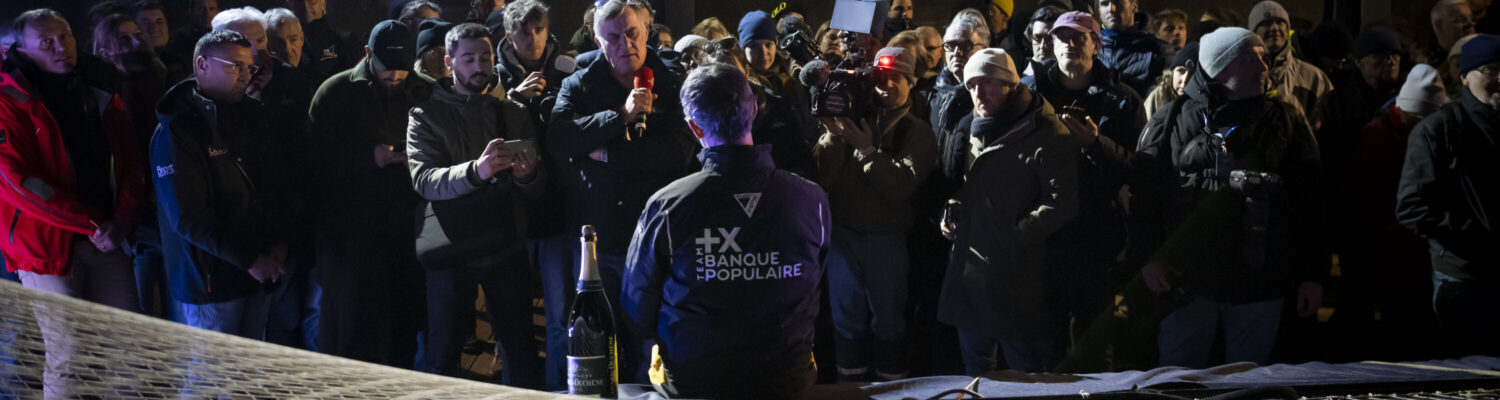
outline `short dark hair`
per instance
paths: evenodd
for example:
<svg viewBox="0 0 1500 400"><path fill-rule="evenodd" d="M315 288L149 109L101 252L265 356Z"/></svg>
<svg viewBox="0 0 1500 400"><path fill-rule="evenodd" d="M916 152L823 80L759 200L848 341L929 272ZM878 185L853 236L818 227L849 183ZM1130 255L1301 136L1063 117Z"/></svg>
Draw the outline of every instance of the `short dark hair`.
<svg viewBox="0 0 1500 400"><path fill-rule="evenodd" d="M107 17L117 14L121 14L129 10L125 7L113 0L96 3L88 9L89 26L95 25Z"/></svg>
<svg viewBox="0 0 1500 400"><path fill-rule="evenodd" d="M503 28L507 33L519 31L524 28L526 23L546 20L549 18L550 8L543 2L536 0L521 0L509 3L502 9L503 13Z"/></svg>
<svg viewBox="0 0 1500 400"><path fill-rule="evenodd" d="M45 18L55 18L61 21L71 29L71 24L59 13L49 8L40 8L24 12L17 16L11 23L12 37L15 48L24 48L24 43L23 36L26 25Z"/></svg>
<svg viewBox="0 0 1500 400"><path fill-rule="evenodd" d="M450 53L456 51L458 42L464 39L483 39L488 40L491 34L485 26L477 23L464 23L453 27L448 32L444 37L444 44Z"/></svg>
<svg viewBox="0 0 1500 400"><path fill-rule="evenodd" d="M164 7L156 0L141 0L132 4L129 10L132 17L136 16L139 12L154 10L159 10L164 11Z"/></svg>
<svg viewBox="0 0 1500 400"><path fill-rule="evenodd" d="M193 54L194 59L204 56L212 52L217 52L221 49L230 46L240 46L248 48L253 47L252 43L240 33L230 30L223 29L211 31L198 40L195 46Z"/></svg>
<svg viewBox="0 0 1500 400"><path fill-rule="evenodd" d="M435 3L429 0L413 0L405 4L400 13L398 19L403 20L409 19L417 13L421 8L425 7L430 8L439 14L443 13L441 7Z"/></svg>
<svg viewBox="0 0 1500 400"><path fill-rule="evenodd" d="M1031 26L1038 22L1043 22L1049 25L1053 23L1063 14L1068 11L1058 6L1053 6L1049 5L1039 9L1032 14L1026 26L1022 32L1024 37L1029 40L1034 39L1031 32Z"/></svg>
<svg viewBox="0 0 1500 400"><path fill-rule="evenodd" d="M703 130L704 136L713 136L727 143L739 142L749 133L758 109L757 98L747 78L738 68L722 63L709 63L692 70L684 82L680 92L680 99L684 114Z"/></svg>

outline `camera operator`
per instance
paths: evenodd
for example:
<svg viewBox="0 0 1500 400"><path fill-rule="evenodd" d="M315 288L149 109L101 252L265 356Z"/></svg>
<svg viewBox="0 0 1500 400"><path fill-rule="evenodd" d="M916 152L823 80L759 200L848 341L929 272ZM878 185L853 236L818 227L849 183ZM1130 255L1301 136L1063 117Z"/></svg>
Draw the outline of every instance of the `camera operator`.
<svg viewBox="0 0 1500 400"><path fill-rule="evenodd" d="M877 380L894 380L906 377L905 346L905 315L909 261L906 252L906 233L912 224L911 196L935 163L936 143L929 124L909 114L909 93L916 80L913 55L902 48L885 48L876 54L873 71L868 78L874 80L874 103L868 116L823 118L824 133L814 149L819 182L829 193L835 226L828 266L829 289L836 333L838 375L841 381L866 381L873 361Z"/></svg>
<svg viewBox="0 0 1500 400"><path fill-rule="evenodd" d="M1161 365L1201 368L1226 362L1249 361L1267 365L1277 334L1283 302L1294 292L1301 316L1315 314L1321 301L1321 278L1329 269L1322 228L1318 145L1301 110L1281 97L1266 94L1268 68L1262 59L1266 49L1259 37L1244 28L1224 27L1202 37L1196 67L1187 84L1185 94L1153 117L1140 139L1138 161L1149 179L1132 185L1132 212L1144 220L1143 226L1163 229L1158 246L1141 273L1149 289L1175 304L1160 324L1159 347ZM1216 341L1223 343L1224 360L1211 360ZM1143 231L1142 237L1149 243L1155 239Z"/></svg>

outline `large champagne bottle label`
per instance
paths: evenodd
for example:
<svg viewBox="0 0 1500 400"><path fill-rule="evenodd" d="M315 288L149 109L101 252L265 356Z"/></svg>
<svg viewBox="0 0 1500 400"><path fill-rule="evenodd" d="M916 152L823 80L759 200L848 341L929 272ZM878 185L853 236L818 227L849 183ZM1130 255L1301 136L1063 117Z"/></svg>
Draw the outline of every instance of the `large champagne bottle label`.
<svg viewBox="0 0 1500 400"><path fill-rule="evenodd" d="M577 287L577 295L570 309L568 320L567 386L569 394L610 398L616 397L618 378L616 332L612 309L599 276L596 254L595 234L591 226L583 226L581 240L580 274Z"/></svg>

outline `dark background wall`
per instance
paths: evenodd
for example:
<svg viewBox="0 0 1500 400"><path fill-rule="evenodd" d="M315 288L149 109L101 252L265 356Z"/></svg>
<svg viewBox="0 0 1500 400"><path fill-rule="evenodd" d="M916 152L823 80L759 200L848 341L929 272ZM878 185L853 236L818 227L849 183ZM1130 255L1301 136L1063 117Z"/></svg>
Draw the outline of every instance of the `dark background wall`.
<svg viewBox="0 0 1500 400"><path fill-rule="evenodd" d="M662 17L658 21L669 24L677 36L685 34L697 20L711 16L718 17L733 32L741 16L752 10L773 10L783 0L652 0ZM1365 14L1364 22L1388 22L1389 16L1398 16L1394 24L1415 33L1409 35L1413 41L1424 42L1430 38L1426 20L1427 11L1436 0L1399 1L1391 0L1363 0L1364 10L1356 10L1353 15ZM349 31L366 31L378 21L387 17L389 0L328 0L328 22ZM0 20L8 21L19 13L32 8L50 7L64 13L75 26L75 34L86 40L88 33L83 26L88 8L102 0L2 0L0 6ZM1194 20L1210 7L1227 7L1244 15L1260 0L1142 0L1142 9L1153 11L1170 7L1185 10ZM581 24L583 11L593 2L589 0L551 0L553 33L564 43ZM1283 4L1295 18L1310 26L1324 19L1325 4L1352 4L1358 8L1361 0L1282 0ZM916 0L917 10L915 22L919 25L945 26L961 0ZM833 0L789 0L788 9L801 11L816 25L828 19L833 7ZM166 7L170 25L175 27L186 23L187 0L160 0ZM467 12L467 0L435 0L444 9L443 17L451 21L462 20ZM220 0L221 8L254 6L263 10L281 6L284 0ZM1016 0L1018 11L1031 9L1029 0ZM1410 16L1410 21L1401 20L1400 16ZM8 22L0 30L9 30Z"/></svg>

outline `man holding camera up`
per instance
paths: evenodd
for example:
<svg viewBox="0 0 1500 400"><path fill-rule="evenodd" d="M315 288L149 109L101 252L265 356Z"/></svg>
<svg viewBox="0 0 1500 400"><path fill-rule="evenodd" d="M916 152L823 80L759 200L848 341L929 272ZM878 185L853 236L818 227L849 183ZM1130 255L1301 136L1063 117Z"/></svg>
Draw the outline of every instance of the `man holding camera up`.
<svg viewBox="0 0 1500 400"><path fill-rule="evenodd" d="M577 223L594 225L598 231L598 262L606 293L618 300L626 252L636 221L650 196L674 180L687 174L693 163L692 155L698 146L685 125L678 102L679 79L646 44L650 32L651 10L643 0L611 0L595 9L594 29L604 56L563 81L547 134L550 154L571 158L586 185L580 184L581 209ZM621 382L645 381L645 351L650 347L636 340L631 330L623 328L620 332ZM647 69L654 72L654 86L637 77ZM626 317L616 309L616 321L625 321Z"/></svg>
<svg viewBox="0 0 1500 400"><path fill-rule="evenodd" d="M936 143L929 124L909 114L911 87L916 83L914 56L902 48L881 48L874 59L873 72L866 79L873 79L874 104L854 105L847 117L823 118L824 133L814 150L819 182L829 193L835 226L832 250L828 262L828 278L836 335L838 375L842 381L866 381L873 361L876 379L896 380L906 376L905 347L905 315L909 261L906 251L906 233L913 223L910 197L935 164Z"/></svg>
<svg viewBox="0 0 1500 400"><path fill-rule="evenodd" d="M515 191L525 200L534 201L542 188L534 147L521 142L506 142L506 138L532 139L535 129L523 108L488 95L493 80L494 52L485 26L468 22L454 27L444 38L448 54L444 59L454 76L439 80L430 98L411 110L407 136L407 163L415 189L423 201L424 218L416 243L419 261L427 269L428 325L422 366L426 372L451 376L458 374L460 353L465 340L474 330L472 313L477 284L484 286L491 327L502 348L504 385L540 389L542 370L531 331L531 274L516 208Z"/></svg>
<svg viewBox="0 0 1500 400"><path fill-rule="evenodd" d="M1142 232L1142 239L1159 244L1141 274L1151 292L1167 295L1173 308L1160 324L1160 365L1202 368L1227 362L1269 363L1286 296L1297 292L1297 311L1304 317L1317 311L1321 298L1320 276L1327 273L1329 262L1323 240L1318 145L1300 108L1281 97L1267 96L1267 67L1263 60L1266 48L1259 37L1246 29L1227 26L1202 37L1196 70L1189 78L1184 95L1156 114L1142 133L1137 162L1147 180L1132 183L1133 209L1148 227L1161 227L1160 239ZM1215 342L1223 342L1225 360L1210 359Z"/></svg>

